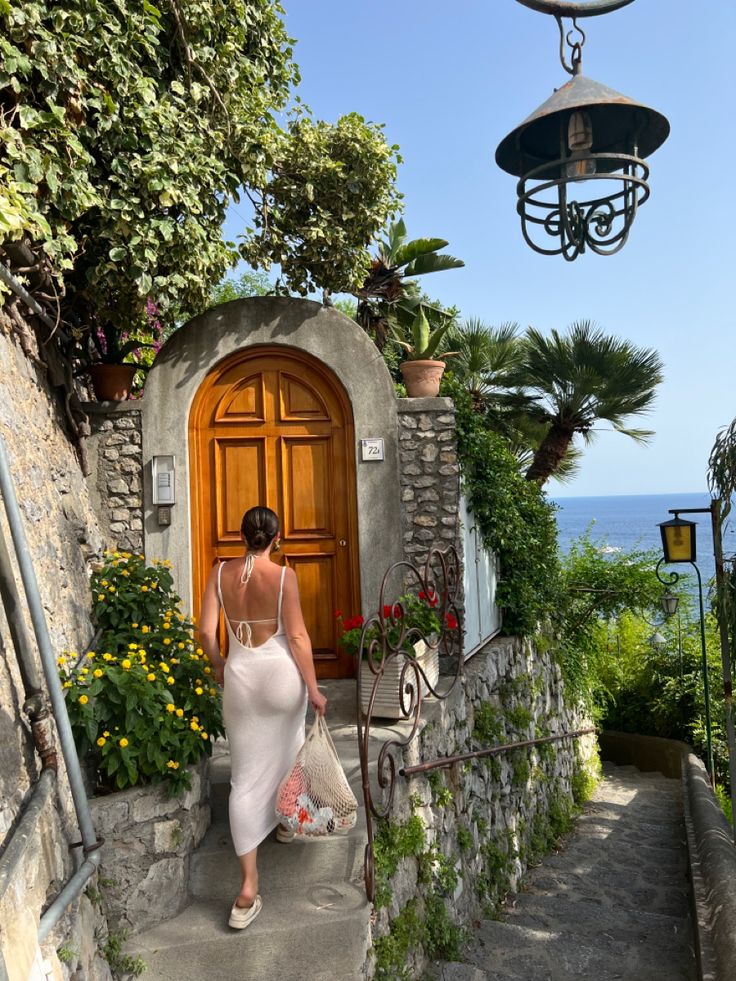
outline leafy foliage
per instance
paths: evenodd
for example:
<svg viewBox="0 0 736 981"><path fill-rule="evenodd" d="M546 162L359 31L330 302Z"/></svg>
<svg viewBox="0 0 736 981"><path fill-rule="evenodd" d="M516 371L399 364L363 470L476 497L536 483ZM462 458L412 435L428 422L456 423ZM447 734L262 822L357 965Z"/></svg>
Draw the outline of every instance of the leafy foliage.
<svg viewBox="0 0 736 981"><path fill-rule="evenodd" d="M167 780L172 793L182 792L190 783L186 767L212 749L211 737L222 733L219 693L213 683L207 658L193 640L193 624L179 612L181 602L172 589L173 582L167 561L147 567L141 557L122 552L106 553L104 565L92 576L94 618L101 633L99 649L102 653L89 652L81 665L74 667L75 654L58 658L68 712L79 754L95 773L100 788L109 790Z"/></svg>
<svg viewBox="0 0 736 981"><path fill-rule="evenodd" d="M443 381L443 393L453 398L455 405L459 455L463 481L473 519L480 532L484 546L499 556L502 571L496 599L504 611L504 627L508 633L529 634L535 632L539 620L547 617L559 602L560 584L554 509L538 485L524 479L516 460L502 437L488 428L483 418L473 410L471 395L459 382L448 379Z"/></svg>
<svg viewBox="0 0 736 981"><path fill-rule="evenodd" d="M370 266L369 243L398 208L400 199L394 187L399 147L387 145L379 124L369 123L355 112L340 118L335 125L314 121L302 110L289 122L288 131L273 142L270 174L261 191L255 219L255 233L240 247L241 256L254 267L279 263L284 285L302 297L319 288L332 292L353 291L364 280Z"/></svg>
<svg viewBox="0 0 736 981"><path fill-rule="evenodd" d="M394 187L396 148L388 146L379 128L351 113L333 126L298 116L284 131L275 121L299 79L277 0L166 0L158 6L146 1L31 0L22 4L0 3L0 160L1 238L29 239L55 271L62 323L76 333L110 323L119 331L139 329L148 297L154 300L164 321L174 323L182 312L207 308L210 287L239 256L233 244L222 242L221 229L228 206L245 191L258 208L254 231L240 247L253 263L281 262L283 279L299 294L315 287L351 288L362 280L369 265L367 245L399 203Z"/></svg>

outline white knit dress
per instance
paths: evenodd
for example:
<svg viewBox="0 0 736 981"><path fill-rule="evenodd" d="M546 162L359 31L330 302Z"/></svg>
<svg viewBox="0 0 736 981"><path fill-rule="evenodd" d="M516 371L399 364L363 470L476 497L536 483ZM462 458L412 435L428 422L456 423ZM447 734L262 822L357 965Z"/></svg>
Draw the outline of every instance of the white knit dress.
<svg viewBox="0 0 736 981"><path fill-rule="evenodd" d="M283 568L280 582L276 633L257 647L245 646L234 629L224 607L220 583L221 564L218 574L218 595L225 617L229 638L229 652L224 671L223 712L231 759L231 789L229 801L230 829L236 853L239 857L257 847L279 822L274 813L279 784L290 770L304 741L307 698L306 687L291 654L281 619L284 573Z"/></svg>

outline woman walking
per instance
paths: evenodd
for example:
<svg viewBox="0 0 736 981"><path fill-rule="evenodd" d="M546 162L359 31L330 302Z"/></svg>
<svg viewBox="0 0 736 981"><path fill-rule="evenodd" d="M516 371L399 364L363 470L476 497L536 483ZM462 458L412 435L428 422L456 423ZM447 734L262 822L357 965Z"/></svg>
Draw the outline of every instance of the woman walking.
<svg viewBox="0 0 736 981"><path fill-rule="evenodd" d="M258 890L257 847L278 823L274 812L279 784L291 768L304 740L307 697L317 713L324 714L327 699L318 691L311 645L304 623L294 571L271 562L271 552L279 548L279 519L271 509L257 506L244 513L240 533L246 547L243 557L218 564L209 576L201 608L200 637L218 684L223 685L223 715L231 756L230 828L242 875L242 886L230 913L229 925L237 930L248 926L260 912L262 902ZM222 607L230 644L227 661L221 656L216 634ZM294 834L279 826L276 837L287 842Z"/></svg>

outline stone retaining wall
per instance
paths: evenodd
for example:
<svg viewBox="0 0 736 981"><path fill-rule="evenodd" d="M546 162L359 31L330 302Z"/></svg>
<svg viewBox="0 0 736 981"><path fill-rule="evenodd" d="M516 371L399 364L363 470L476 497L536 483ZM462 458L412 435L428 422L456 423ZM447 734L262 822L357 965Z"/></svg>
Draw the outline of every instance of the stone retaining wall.
<svg viewBox="0 0 736 981"><path fill-rule="evenodd" d="M180 797L169 797L164 784L135 788L91 800L91 806L95 829L105 842L101 851L100 880L105 884L100 889L101 901L109 922L132 931L151 927L176 915L187 904L190 855L202 839L210 823L210 789L208 775L209 757L203 758L192 770L192 787Z"/></svg>
<svg viewBox="0 0 736 981"><path fill-rule="evenodd" d="M24 528L54 652L84 649L93 634L89 616L90 602L88 582L90 563L101 556L103 542L75 448L69 437L62 402L54 391L42 366L21 350L17 336L0 321L0 431L6 447ZM66 777L62 764L59 771L58 798L46 808L24 862L17 869L5 895L11 905L0 910L0 976L27 979L33 960L42 961L36 936L40 914L75 869L69 843L80 839ZM22 711L24 693L13 647L0 603L0 849L7 845L38 775L38 763ZM86 938L79 976L92 981L110 975L95 953L94 931L106 929L104 921L83 898L57 926L42 954L54 958L54 946L72 938L78 948L80 936ZM0 528L13 553L4 511L0 506ZM15 581L25 607L20 576L16 569ZM14 894L24 896L22 906L12 906Z"/></svg>
<svg viewBox="0 0 736 981"><path fill-rule="evenodd" d="M507 891L516 891L526 866L565 827L586 769L598 768L593 735L503 754L407 778L398 777L390 825L379 826L376 843L378 884L371 970L377 978L391 978L391 956L405 957L411 977L420 977L428 955L448 957L448 939L460 934L458 927L492 911ZM420 730L403 754L404 765L584 727L589 723L564 702L561 675L552 657L535 648L532 641L498 637L466 664L466 678L445 701L424 706Z"/></svg>

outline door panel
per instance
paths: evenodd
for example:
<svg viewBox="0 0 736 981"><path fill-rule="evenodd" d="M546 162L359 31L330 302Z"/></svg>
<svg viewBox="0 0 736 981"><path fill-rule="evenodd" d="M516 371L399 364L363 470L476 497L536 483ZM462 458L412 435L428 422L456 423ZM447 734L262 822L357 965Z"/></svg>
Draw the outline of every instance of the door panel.
<svg viewBox="0 0 736 981"><path fill-rule="evenodd" d="M346 677L354 675L354 663L337 648L337 626L333 613L336 608L357 613L360 607L354 441L351 406L343 389L324 365L302 352L280 347L261 347L239 352L214 369L200 387L189 418L195 617L198 611L204 584L213 562L242 554L240 525L244 511L261 503L278 512L282 523L282 560L296 570L306 623L318 663L318 677Z"/></svg>

